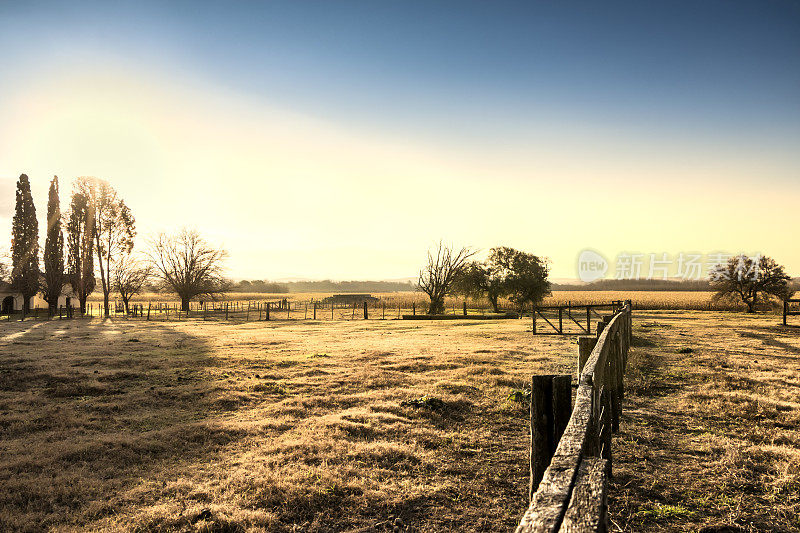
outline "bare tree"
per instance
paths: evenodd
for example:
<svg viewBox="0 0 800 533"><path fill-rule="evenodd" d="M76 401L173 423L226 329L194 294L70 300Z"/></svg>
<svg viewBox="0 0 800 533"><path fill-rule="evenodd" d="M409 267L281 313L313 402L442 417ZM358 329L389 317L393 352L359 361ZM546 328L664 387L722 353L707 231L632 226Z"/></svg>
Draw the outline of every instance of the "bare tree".
<svg viewBox="0 0 800 533"><path fill-rule="evenodd" d="M430 301L429 314L442 314L444 310L444 297L453 291L455 279L467 262L476 252L465 246L455 253L452 247L445 245L440 241L435 255L429 249L428 254L428 262L425 268L420 271L417 285L420 290L429 296Z"/></svg>
<svg viewBox="0 0 800 533"><path fill-rule="evenodd" d="M767 303L772 296L782 300L790 298L793 291L789 286L790 277L785 273L784 268L773 259L765 256L749 257L744 254L730 258L726 264L717 265L710 273L710 283L713 289L717 291L713 298L739 300L746 304L749 313L753 313L760 302Z"/></svg>
<svg viewBox="0 0 800 533"><path fill-rule="evenodd" d="M152 272L152 266L137 259L130 255L126 255L115 264L113 283L114 289L118 292L123 302L126 314L129 314L129 303L133 296L142 292L143 288L151 278Z"/></svg>
<svg viewBox="0 0 800 533"><path fill-rule="evenodd" d="M91 198L94 204L95 222L95 242L104 298L104 310L105 316L109 316L109 296L111 291L112 275L112 261L131 252L133 247L136 232L135 227L135 220L129 208L119 196L117 192L107 181L95 179L91 189Z"/></svg>
<svg viewBox="0 0 800 533"><path fill-rule="evenodd" d="M177 293L181 300L181 310L188 311L190 299L200 295L213 296L230 290L231 284L223 275L223 261L227 255L223 249L211 246L195 231L184 228L174 235L160 234L151 245L150 258L153 268L153 275L160 281L162 288Z"/></svg>
<svg viewBox="0 0 800 533"><path fill-rule="evenodd" d="M0 248L0 281L8 282L11 273L10 262L10 255L7 249Z"/></svg>

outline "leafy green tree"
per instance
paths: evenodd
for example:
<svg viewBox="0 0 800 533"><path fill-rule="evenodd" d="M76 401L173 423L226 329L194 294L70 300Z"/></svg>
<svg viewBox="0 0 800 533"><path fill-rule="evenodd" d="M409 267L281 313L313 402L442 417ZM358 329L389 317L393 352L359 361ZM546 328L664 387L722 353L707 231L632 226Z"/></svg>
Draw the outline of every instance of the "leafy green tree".
<svg viewBox="0 0 800 533"><path fill-rule="evenodd" d="M785 273L784 268L773 259L765 256L750 257L743 255L731 257L726 264L720 264L713 268L709 276L709 280L712 287L716 292L714 299L728 299L741 301L746 305L749 313L754 313L759 303L767 303L774 297L783 300L790 298L793 292L789 285L791 278Z"/></svg>
<svg viewBox="0 0 800 533"><path fill-rule="evenodd" d="M521 310L528 304L534 305L538 304L550 293L549 270L548 260L532 254L505 247L492 249L491 261L502 275L504 292L513 303Z"/></svg>
<svg viewBox="0 0 800 533"><path fill-rule="evenodd" d="M72 196L66 228L68 255L67 264L67 279L79 300L81 314L86 313L86 302L89 295L94 291L95 285L93 253L94 245L93 237L94 233L94 216L92 206L88 198L77 183Z"/></svg>
<svg viewBox="0 0 800 533"><path fill-rule="evenodd" d="M12 263L11 283L13 288L21 293L23 297L23 310L26 314L30 309L30 300L39 290L39 261L38 224L35 207L31 193L29 180L27 175L21 174L17 183L15 212L12 223L12 241L11 245Z"/></svg>
<svg viewBox="0 0 800 533"><path fill-rule="evenodd" d="M499 312L498 302L499 298L506 295L508 290L507 285L508 271L502 267L498 260L501 248L492 248L488 259L483 262L474 261L469 263L459 272L454 283L454 289L456 293L469 297L476 298L486 297L491 305L494 312Z"/></svg>
<svg viewBox="0 0 800 533"><path fill-rule="evenodd" d="M44 267L44 298L48 303L51 316L58 310L58 299L67 280L64 261L64 238L62 230L58 179L55 175L50 185L47 210L47 232L43 257Z"/></svg>

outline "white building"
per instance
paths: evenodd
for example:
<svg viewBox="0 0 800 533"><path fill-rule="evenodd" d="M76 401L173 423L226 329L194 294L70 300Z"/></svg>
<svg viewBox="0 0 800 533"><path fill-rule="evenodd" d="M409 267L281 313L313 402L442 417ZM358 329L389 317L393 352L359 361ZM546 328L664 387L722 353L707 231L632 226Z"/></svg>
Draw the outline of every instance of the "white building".
<svg viewBox="0 0 800 533"><path fill-rule="evenodd" d="M0 280L0 314L5 315L14 312L21 312L23 308L23 297L21 293L13 289L9 283ZM58 300L58 306L65 308L70 307L75 308L79 307L79 301L73 294L70 285L64 285L62 292ZM30 309L38 308L47 308L49 304L39 295L30 298Z"/></svg>

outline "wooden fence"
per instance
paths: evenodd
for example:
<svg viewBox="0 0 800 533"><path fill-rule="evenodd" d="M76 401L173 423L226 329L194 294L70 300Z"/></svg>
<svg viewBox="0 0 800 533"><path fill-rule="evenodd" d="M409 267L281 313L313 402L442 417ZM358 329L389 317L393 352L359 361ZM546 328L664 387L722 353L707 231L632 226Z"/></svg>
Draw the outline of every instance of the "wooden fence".
<svg viewBox="0 0 800 533"><path fill-rule="evenodd" d="M606 504L607 481L611 474L611 435L618 427L624 390L623 379L632 332L631 302L627 301L614 315L603 319L597 326L597 337L579 337L578 385L574 409L571 408L571 376L535 376L532 381L531 402L531 451L530 504L516 529L517 533L605 532L607 527Z"/></svg>
<svg viewBox="0 0 800 533"><path fill-rule="evenodd" d="M614 301L608 304L572 304L549 306L534 306L532 310L532 330L534 335L591 335L593 320L597 323L605 319L607 315L617 313L625 303L621 301ZM540 318L543 322L542 327L538 327Z"/></svg>
<svg viewBox="0 0 800 533"><path fill-rule="evenodd" d="M800 299L788 299L783 302L783 325L787 327L788 323L787 318L790 316L795 316L800 315Z"/></svg>

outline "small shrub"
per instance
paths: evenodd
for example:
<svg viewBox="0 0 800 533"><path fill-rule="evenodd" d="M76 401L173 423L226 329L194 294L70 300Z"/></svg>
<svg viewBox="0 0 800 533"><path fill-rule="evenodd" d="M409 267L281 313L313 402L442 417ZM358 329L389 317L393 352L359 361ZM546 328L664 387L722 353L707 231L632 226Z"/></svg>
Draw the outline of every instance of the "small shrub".
<svg viewBox="0 0 800 533"><path fill-rule="evenodd" d="M529 406L531 401L531 391L526 389L513 389L507 397L507 401L519 404L523 406Z"/></svg>
<svg viewBox="0 0 800 533"><path fill-rule="evenodd" d="M427 395L419 398L403 401L400 403L401 407L409 407L422 408L439 411L444 410L446 406L445 402L439 398L428 396Z"/></svg>

